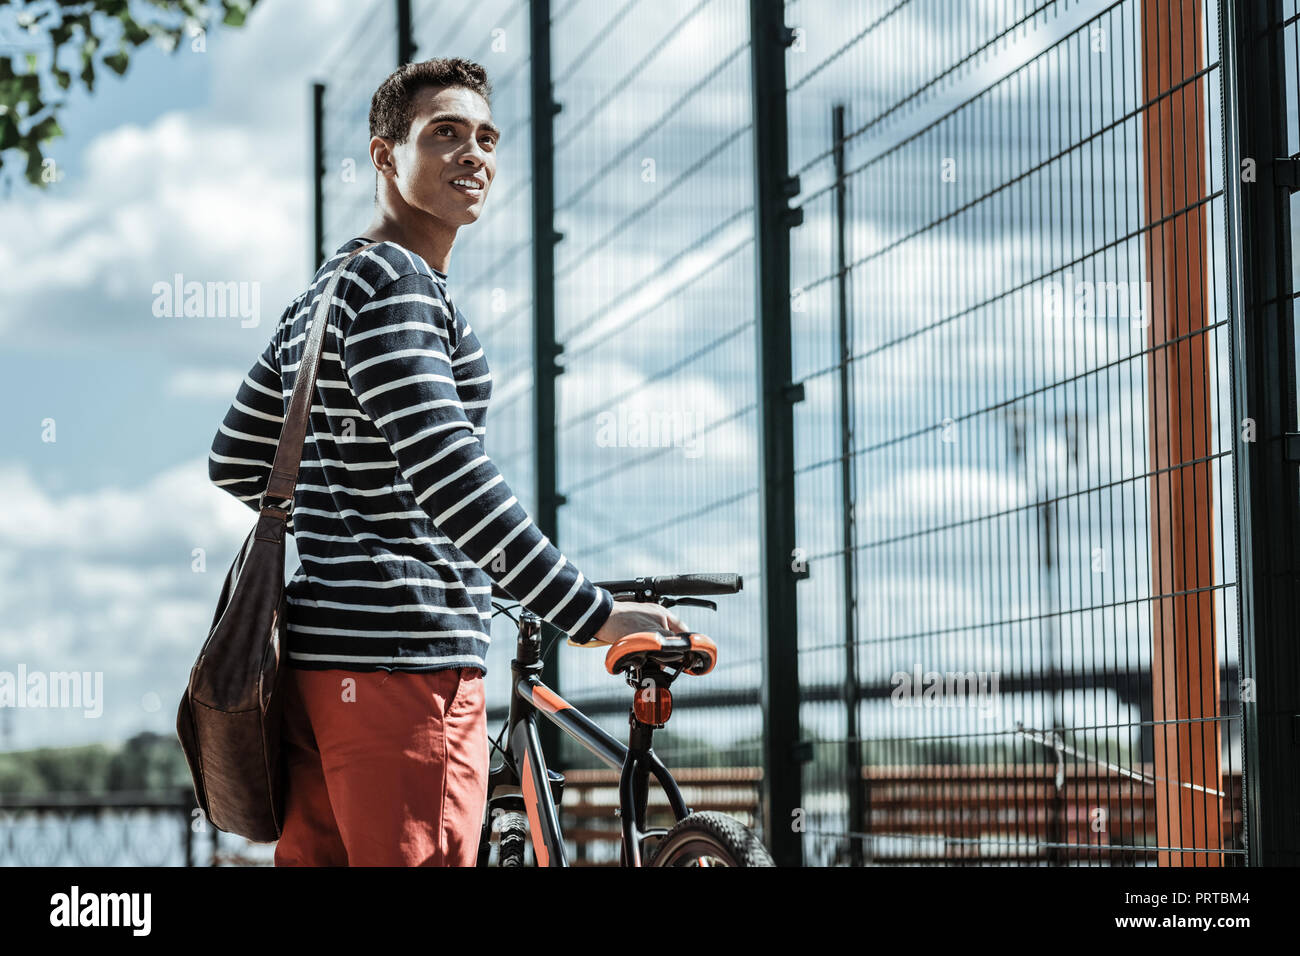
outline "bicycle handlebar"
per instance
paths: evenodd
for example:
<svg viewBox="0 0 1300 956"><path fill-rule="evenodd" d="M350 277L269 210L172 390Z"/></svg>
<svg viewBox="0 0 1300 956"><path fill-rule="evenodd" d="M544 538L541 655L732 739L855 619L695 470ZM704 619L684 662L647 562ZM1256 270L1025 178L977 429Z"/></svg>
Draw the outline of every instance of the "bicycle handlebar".
<svg viewBox="0 0 1300 956"><path fill-rule="evenodd" d="M743 590L743 577L734 573L689 573L685 574L652 576L596 582L592 583L615 594L629 592L651 597L731 594ZM518 600L492 582L492 596L506 600Z"/></svg>
<svg viewBox="0 0 1300 956"><path fill-rule="evenodd" d="M638 592L656 596L680 596L730 594L742 591L743 583L742 575L731 573L690 573L675 575L664 575L599 582L595 584L612 592Z"/></svg>

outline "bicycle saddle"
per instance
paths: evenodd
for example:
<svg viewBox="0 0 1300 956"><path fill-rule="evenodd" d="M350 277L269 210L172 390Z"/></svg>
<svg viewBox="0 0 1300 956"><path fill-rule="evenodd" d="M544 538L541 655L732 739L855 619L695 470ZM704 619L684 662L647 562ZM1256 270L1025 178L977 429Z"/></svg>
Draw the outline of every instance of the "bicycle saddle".
<svg viewBox="0 0 1300 956"><path fill-rule="evenodd" d="M662 665L680 665L684 673L702 676L713 669L717 658L717 648L713 641L705 635L691 632L666 635L651 631L628 634L610 646L604 663L610 675L615 675L633 666L652 661Z"/></svg>

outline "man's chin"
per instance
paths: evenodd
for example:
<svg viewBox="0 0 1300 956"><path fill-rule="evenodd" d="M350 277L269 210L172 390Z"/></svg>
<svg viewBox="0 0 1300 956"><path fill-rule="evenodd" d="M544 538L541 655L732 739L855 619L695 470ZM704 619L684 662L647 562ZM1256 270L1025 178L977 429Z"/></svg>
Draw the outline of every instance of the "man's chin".
<svg viewBox="0 0 1300 956"><path fill-rule="evenodd" d="M471 224L477 221L483 210L483 200L479 199L471 204L462 203L446 210L446 220L458 226Z"/></svg>
<svg viewBox="0 0 1300 956"><path fill-rule="evenodd" d="M483 202L477 202L471 207L462 205L457 208L448 208L444 207L425 210L429 216L452 228L457 228L475 223L480 217L482 210Z"/></svg>

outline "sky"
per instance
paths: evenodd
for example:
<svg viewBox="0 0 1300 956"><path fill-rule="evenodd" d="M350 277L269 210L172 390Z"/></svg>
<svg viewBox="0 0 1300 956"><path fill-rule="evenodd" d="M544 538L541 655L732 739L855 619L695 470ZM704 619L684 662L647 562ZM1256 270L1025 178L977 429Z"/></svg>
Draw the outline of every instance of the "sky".
<svg viewBox="0 0 1300 956"><path fill-rule="evenodd" d="M0 668L103 673L103 706L97 717L73 710L0 708L0 749L118 739L146 729L170 734L183 682L209 624L226 567L251 526L252 511L213 487L205 464L212 438L241 378L312 271L309 167L310 82L363 92L385 76L395 54L384 39L391 3L263 0L242 29L214 29L201 51L144 49L124 78L106 76L93 96L74 95L49 151L63 179L39 193L6 168L0 185L0 339L7 415L0 417ZM1124 319L1042 321L1032 290L998 303L1015 277L1057 264L1019 259L1041 236L978 202L968 219L956 213L998 184L1009 168L1035 163L1041 141L992 140L986 131L934 119L1078 29L1109 3L1059 3L1062 13L1023 30L851 144L851 168L897 143L915 143L854 180L852 295L859 348L897 339L874 361L863 361L856 400L860 443L894 449L858 459L859 519L863 538L884 541L860 566L864 645L860 676L879 679L906 653L939 667L1036 667L1016 627L981 628L1043 610L1030 501L1112 479L1127 481L1132 498L1082 495L1088 513L1065 511L1093 539L1065 530L1057 548L1071 609L1109 598L1140 602L1149 579L1143 449L1122 449L1122 436L1145 435L1143 362L1103 406L1086 390L1052 389L1091 414L1086 442L1094 470L1072 471L1068 451L1050 437L1018 468L1008 467L1005 422L982 412L998 400L1132 356L1145 344ZM561 486L574 505L561 511L561 543L592 576L759 567L745 16L739 0L612 6L600 0L557 3L557 311L567 370L561 378ZM1018 6L983 0L941 17L936 0L791 4L807 53L791 54L791 169L801 169L805 224L793 233L793 284L810 288L807 310L796 307L795 377L807 379L808 400L796 409L800 541L814 555L834 555L840 522L837 476L824 464L839 452L833 354L830 208L826 157L830 103L848 100L851 125L912 85L923 85L962 57L959 38L989 30ZM529 293L527 262L467 291L460 303L490 350L496 388L487 447L529 502L526 407L507 405L531 380L531 343L491 313L498 292L518 314ZM428 0L417 5L420 54L485 55L499 80L519 62L520 3ZM598 412L625 395L638 407L701 411L709 430L701 459L598 447L591 430ZM527 226L527 129L514 124L494 197L496 222L457 247L452 297ZM843 673L834 560L815 564L802 590L802 679L833 684ZM758 583L705 620L727 655L712 686L755 687L759 679ZM158 289L180 281L232 281L256 295L245 314L202 318L160 315ZM1133 610L1127 618L1070 617L1070 664L1094 663L1096 650L1139 654L1150 620ZM1083 99L1036 98L1033 88L994 88L995 116L1082 109ZM1136 713L1082 693L1061 703L1072 721L1133 720ZM753 708L722 725L712 713L685 714L678 730L707 726L711 740L758 730ZM609 687L598 654L580 654L566 688ZM1099 545L1109 554L1137 541L1108 580L1087 569ZM895 711L864 710L884 737L917 731ZM330 196L359 198L337 167L350 153L329 154ZM937 162L949 150L962 173L946 193L935 189ZM503 120L519 118L518 75L493 108ZM837 732L836 704L807 724L830 737ZM1038 194L1078 187L1050 163L1051 179ZM925 726L951 734L963 718L936 715ZM948 444L930 429L955 418L958 442ZM962 530L962 521L1005 511L1013 517ZM1137 190L1137 180L1095 184L1120 196ZM1073 44L1079 64L1116 63ZM701 64L721 63L715 84L700 86ZM989 578L990 548L1009 572ZM645 181L645 158L657 159L658 183ZM600 42L612 19L622 32L619 42ZM1126 24L1116 20L1111 40L1122 51ZM509 656L495 644L488 665L499 669ZM1032 723L1044 719L1033 701L1020 713ZM914 530L955 526L890 545ZM364 214L369 173L357 176ZM645 83L617 86L637 68Z"/></svg>
<svg viewBox="0 0 1300 956"><path fill-rule="evenodd" d="M284 306L310 276L311 245L309 160L310 82L323 76L365 4L335 0L308 3L268 1L258 6L241 29L218 28L168 54L151 45L137 52L125 77L102 73L93 95L73 94L60 120L67 135L46 147L62 176L41 193L7 163L0 201L0 270L6 276L0 306L6 415L0 418L0 575L0 670L101 672L104 705L98 718L73 710L0 708L0 749L123 738L142 729L170 733L185 676L206 631L225 570L250 526L251 511L207 482L206 456L219 421ZM174 318L155 315L155 285L189 280L257 283L260 309L226 317ZM26 42L11 21L5 21L0 43L9 49Z"/></svg>

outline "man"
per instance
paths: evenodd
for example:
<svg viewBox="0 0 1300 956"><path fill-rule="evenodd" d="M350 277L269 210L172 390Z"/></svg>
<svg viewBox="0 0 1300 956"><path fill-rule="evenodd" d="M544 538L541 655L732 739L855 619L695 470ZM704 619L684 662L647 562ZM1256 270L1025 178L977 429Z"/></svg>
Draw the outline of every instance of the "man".
<svg viewBox="0 0 1300 956"><path fill-rule="evenodd" d="M210 479L257 510L304 347L310 314L334 267L353 249L377 243L347 260L326 333L289 526L302 563L287 588L290 611L284 641L286 820L274 857L277 865L473 865L486 799L488 752L483 682L490 626L492 581L579 643L606 642L641 630L686 631L676 617L656 606L614 601L608 591L596 587L536 528L483 448L492 378L480 342L446 291L450 257L458 230L477 221L496 172L499 131L491 122L489 85L483 67L458 58L404 65L385 81L371 98L369 151L378 176L374 218L361 235L342 245L282 316L274 336L244 381L212 444Z"/></svg>

